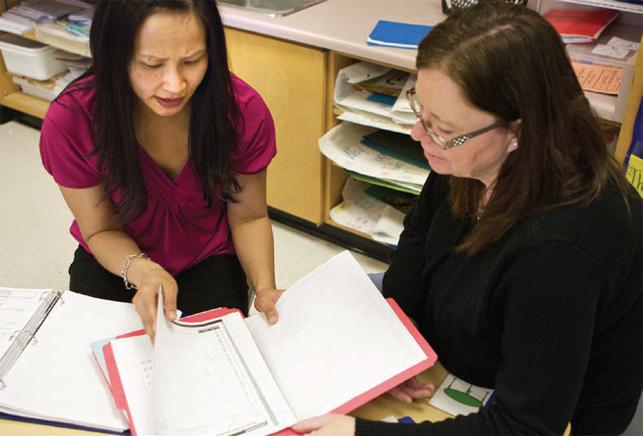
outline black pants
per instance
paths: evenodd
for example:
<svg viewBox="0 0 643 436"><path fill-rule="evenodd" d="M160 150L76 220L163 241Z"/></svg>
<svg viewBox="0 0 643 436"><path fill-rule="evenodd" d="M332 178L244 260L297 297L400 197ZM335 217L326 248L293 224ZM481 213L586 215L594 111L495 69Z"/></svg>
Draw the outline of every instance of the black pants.
<svg viewBox="0 0 643 436"><path fill-rule="evenodd" d="M179 273L175 278L178 285L177 308L182 311L184 316L218 307L239 308L246 316L248 311L248 287L245 274L236 255L215 255L207 258L190 268ZM109 272L99 264L95 257L87 252L81 245L75 252L73 261L69 268L70 280L70 290L79 293L99 298L130 303L136 290L126 290L122 278Z"/></svg>

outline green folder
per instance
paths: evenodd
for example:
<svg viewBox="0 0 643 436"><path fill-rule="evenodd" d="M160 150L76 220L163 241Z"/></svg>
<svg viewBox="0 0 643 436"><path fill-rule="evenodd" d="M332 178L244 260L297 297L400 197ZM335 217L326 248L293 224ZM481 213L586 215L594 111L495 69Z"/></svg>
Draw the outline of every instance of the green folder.
<svg viewBox="0 0 643 436"><path fill-rule="evenodd" d="M368 176L348 170L344 169L350 176L357 180L368 183L374 185L380 186L394 190L411 194L419 197L420 192L411 189L406 187L397 185L391 182L376 178Z"/></svg>
<svg viewBox="0 0 643 436"><path fill-rule="evenodd" d="M417 195L407 193L376 185L371 185L363 191L368 195L377 199L387 204L405 214L409 213L412 208L417 202Z"/></svg>
<svg viewBox="0 0 643 436"><path fill-rule="evenodd" d="M427 161L423 153L422 146L408 135L383 130L379 130L363 137L361 143L382 154L412 165L425 169L430 169Z"/></svg>

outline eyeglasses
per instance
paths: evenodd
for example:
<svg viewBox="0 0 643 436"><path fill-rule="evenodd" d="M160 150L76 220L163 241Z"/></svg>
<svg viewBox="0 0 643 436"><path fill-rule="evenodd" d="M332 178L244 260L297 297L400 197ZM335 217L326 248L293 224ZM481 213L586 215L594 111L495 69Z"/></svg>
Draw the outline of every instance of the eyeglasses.
<svg viewBox="0 0 643 436"><path fill-rule="evenodd" d="M412 110L422 125L427 135L441 148L445 150L451 148L461 145L479 135L498 127L503 126L506 122L499 120L488 126L453 138L449 140L446 140L441 137L433 130L429 126L426 121L422 118L420 105L417 100L415 88L411 88L405 93Z"/></svg>

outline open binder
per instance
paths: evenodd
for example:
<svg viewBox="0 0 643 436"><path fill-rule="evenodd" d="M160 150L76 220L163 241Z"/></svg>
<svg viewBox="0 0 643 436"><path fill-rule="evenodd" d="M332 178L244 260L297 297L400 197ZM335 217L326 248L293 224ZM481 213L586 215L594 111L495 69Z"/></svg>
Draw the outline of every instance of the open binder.
<svg viewBox="0 0 643 436"><path fill-rule="evenodd" d="M113 335L124 328L138 329L141 324L138 316L131 304L103 300L68 291L37 289L0 288L0 412L5 418L17 417L23 420L32 420L64 425L112 431L123 431L127 429L127 424L121 413L114 408L109 392L96 377L100 373L92 359L89 343L97 337Z"/></svg>
<svg viewBox="0 0 643 436"><path fill-rule="evenodd" d="M184 435L225 434L262 435L274 433L293 434L289 427L303 419L328 412L347 413L433 365L438 357L394 301L384 299L348 252L344 252L332 258L289 288L278 302L280 321L271 327L259 313L244 319L237 310L217 309L195 315L178 324L167 321L159 310L154 346L141 330L128 333L110 341L103 347L105 376L117 407L125 412L133 436L147 434L180 434Z"/></svg>

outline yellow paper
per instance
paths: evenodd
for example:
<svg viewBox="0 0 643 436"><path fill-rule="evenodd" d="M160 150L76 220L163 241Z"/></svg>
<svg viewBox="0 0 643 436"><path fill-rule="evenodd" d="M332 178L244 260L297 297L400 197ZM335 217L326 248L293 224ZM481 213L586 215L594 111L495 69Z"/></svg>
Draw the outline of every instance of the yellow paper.
<svg viewBox="0 0 643 436"><path fill-rule="evenodd" d="M643 159L640 158L634 155L631 155L628 164L626 175L627 180L633 185L641 197L643 197Z"/></svg>

